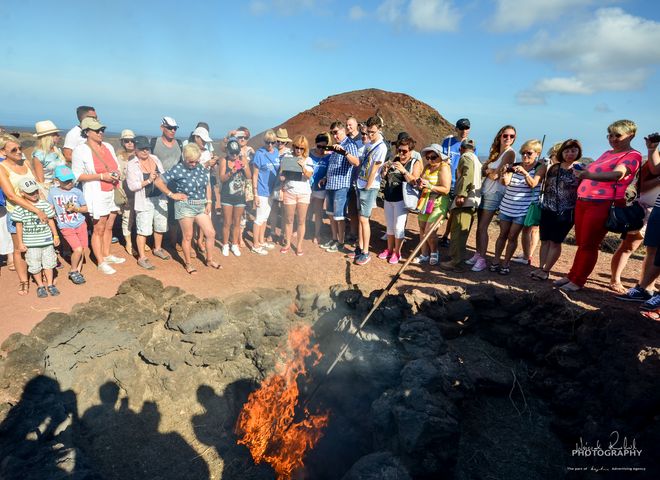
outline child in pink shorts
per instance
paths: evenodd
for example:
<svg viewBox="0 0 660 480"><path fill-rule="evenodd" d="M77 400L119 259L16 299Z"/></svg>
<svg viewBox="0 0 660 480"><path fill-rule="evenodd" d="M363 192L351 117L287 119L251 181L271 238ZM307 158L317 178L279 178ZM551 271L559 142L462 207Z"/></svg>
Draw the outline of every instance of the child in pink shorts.
<svg viewBox="0 0 660 480"><path fill-rule="evenodd" d="M75 177L68 166L57 166L53 175L60 185L51 187L48 198L49 202L55 208L57 225L62 235L69 245L72 251L70 266L69 278L74 284L79 285L86 282L81 272L81 268L84 260L85 251L89 244L87 228L84 214L88 211L82 191L74 186Z"/></svg>

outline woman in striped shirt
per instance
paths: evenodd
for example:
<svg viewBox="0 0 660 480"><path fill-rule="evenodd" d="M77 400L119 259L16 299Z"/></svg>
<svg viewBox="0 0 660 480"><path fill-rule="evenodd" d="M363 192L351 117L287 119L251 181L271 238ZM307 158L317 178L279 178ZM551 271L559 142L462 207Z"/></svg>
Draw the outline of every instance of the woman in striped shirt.
<svg viewBox="0 0 660 480"><path fill-rule="evenodd" d="M490 267L490 271L506 275L510 273L510 260L517 247L519 234L522 230L527 212L533 200L538 197L538 191L540 183L546 172L546 167L541 163L537 161L542 149L542 143L536 139L525 142L521 147L522 163L510 165L502 176L501 183L507 188L500 204L500 234L496 241L494 259ZM503 261L500 266L500 258L506 244L506 249Z"/></svg>

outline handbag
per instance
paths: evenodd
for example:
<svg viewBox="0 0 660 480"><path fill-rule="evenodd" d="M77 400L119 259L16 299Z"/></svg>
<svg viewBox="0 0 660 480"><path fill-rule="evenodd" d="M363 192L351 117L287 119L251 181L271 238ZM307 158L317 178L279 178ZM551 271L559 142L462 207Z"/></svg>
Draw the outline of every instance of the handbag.
<svg viewBox="0 0 660 480"><path fill-rule="evenodd" d="M402 188L404 207L413 213L420 213L417 207L421 193L421 191L411 184L407 182L404 182L403 189ZM414 165L414 163L418 161L417 159L412 159L410 163L410 173Z"/></svg>
<svg viewBox="0 0 660 480"><path fill-rule="evenodd" d="M645 216L645 208L637 201L641 187L641 176L639 170L637 173L637 194L635 199L631 204L623 206L617 206L615 202L616 194L616 190L618 182L614 184L614 197L611 202L607 220L604 227L610 232L623 234L624 235L631 231L637 231L643 228Z"/></svg>
<svg viewBox="0 0 660 480"><path fill-rule="evenodd" d="M524 221L524 226L527 227L537 226L540 225L541 215L541 206L539 202L533 202L529 207L526 215Z"/></svg>

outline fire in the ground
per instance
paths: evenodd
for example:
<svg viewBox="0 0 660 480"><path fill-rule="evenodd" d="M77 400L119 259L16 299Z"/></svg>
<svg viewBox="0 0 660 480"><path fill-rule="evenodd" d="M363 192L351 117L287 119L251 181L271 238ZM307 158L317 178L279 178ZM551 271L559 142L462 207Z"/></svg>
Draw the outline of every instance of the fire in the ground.
<svg viewBox="0 0 660 480"><path fill-rule="evenodd" d="M274 373L264 380L261 385L255 392L251 393L238 418L235 431L239 439L238 443L248 446L255 463L267 462L272 466L280 480L287 479L304 466L303 461L306 452L314 447L322 435L322 430L328 423L329 416L328 412L312 414L304 407L300 419L294 418L300 400L299 396L298 379L301 375L303 380L307 374L306 359L312 355L313 365L318 363L322 355L317 345L309 347L312 331L309 325L300 325L291 330L288 336L288 351L283 353L282 361L277 365Z"/></svg>

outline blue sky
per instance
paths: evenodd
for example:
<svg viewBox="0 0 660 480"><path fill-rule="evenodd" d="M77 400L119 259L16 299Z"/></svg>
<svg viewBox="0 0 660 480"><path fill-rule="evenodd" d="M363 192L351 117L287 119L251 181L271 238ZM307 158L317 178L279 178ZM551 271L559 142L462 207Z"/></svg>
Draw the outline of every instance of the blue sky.
<svg viewBox="0 0 660 480"><path fill-rule="evenodd" d="M200 120L209 121L214 139L237 125L247 125L254 133L279 123L331 95L370 87L410 94L435 108L452 123L464 116L472 119L472 135L485 152L499 126L510 123L516 126L521 140L547 135L546 145L570 137L582 139L587 155L596 156L606 149L606 125L620 118L634 119L641 129L633 145L643 150L643 135L659 129L660 12L657 3L649 1L567 0L466 0L381 0L360 2L301 0L255 0L242 2L176 1L53 2L48 0L3 0L3 39L0 45L1 72L0 95L0 125L30 125L48 118L65 130L75 123L75 106L83 104L95 105L102 121L115 131L128 127L151 136L159 133L159 117L173 115L186 133Z"/></svg>

